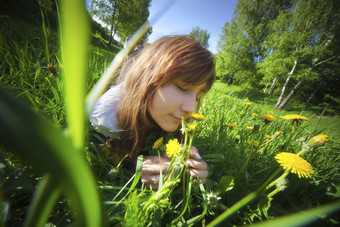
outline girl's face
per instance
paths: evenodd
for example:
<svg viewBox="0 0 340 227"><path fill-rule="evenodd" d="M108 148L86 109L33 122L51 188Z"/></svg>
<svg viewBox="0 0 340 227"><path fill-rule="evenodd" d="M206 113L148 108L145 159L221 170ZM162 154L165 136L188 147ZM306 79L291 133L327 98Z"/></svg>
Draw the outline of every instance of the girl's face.
<svg viewBox="0 0 340 227"><path fill-rule="evenodd" d="M179 78L176 78L166 86L157 90L153 98L151 103L148 108L149 113L153 119L164 131L171 132L175 131L181 123L182 118L187 118L190 113L195 112L196 104L197 100L203 95L203 90L207 84L196 85L188 84Z"/></svg>

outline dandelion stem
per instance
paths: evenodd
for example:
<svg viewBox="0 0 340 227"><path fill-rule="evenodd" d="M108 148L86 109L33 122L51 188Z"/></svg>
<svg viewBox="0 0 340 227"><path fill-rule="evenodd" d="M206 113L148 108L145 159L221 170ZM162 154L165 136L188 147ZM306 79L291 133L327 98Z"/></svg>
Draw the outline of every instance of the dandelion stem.
<svg viewBox="0 0 340 227"><path fill-rule="evenodd" d="M272 192L267 195L268 198L271 198L280 191L280 188L276 188L276 189L272 191Z"/></svg>
<svg viewBox="0 0 340 227"><path fill-rule="evenodd" d="M274 186L275 184L276 186L276 182L281 179L285 177L289 174L289 171L285 171L280 177L270 183L266 188L266 190L267 190ZM282 168L278 168L279 170Z"/></svg>

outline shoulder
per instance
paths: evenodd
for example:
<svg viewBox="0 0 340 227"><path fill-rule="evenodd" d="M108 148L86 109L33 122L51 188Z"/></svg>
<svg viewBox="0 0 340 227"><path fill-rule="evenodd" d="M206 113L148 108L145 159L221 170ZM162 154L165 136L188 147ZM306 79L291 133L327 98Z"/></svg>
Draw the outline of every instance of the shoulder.
<svg viewBox="0 0 340 227"><path fill-rule="evenodd" d="M121 84L113 86L107 91L97 100L89 117L91 124L94 128L105 136L114 137L116 133L111 132L114 131L120 131L116 115L116 109L120 102Z"/></svg>

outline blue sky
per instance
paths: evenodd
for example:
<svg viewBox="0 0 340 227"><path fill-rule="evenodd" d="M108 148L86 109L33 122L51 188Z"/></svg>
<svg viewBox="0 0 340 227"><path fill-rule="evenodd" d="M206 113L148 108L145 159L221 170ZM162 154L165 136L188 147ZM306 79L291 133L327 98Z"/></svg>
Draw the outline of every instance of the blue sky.
<svg viewBox="0 0 340 227"><path fill-rule="evenodd" d="M151 24L153 31L149 38L149 43L165 35L189 34L193 28L197 26L202 29L206 30L210 33L209 48L213 53L216 53L216 46L222 32L222 28L226 22L231 20L237 1L238 0L176 0L170 7L166 5L166 10L158 20L154 21L155 16L164 6L168 0L152 0L151 5L149 9L150 13Z"/></svg>

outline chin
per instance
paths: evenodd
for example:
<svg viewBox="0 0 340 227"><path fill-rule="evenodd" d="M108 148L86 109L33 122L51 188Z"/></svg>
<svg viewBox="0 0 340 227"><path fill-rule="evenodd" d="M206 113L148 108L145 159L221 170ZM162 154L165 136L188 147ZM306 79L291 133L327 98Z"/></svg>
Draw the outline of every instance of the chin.
<svg viewBox="0 0 340 227"><path fill-rule="evenodd" d="M176 125L178 126L173 126L161 127L164 131L169 132L174 132L179 129L179 126L181 125Z"/></svg>

